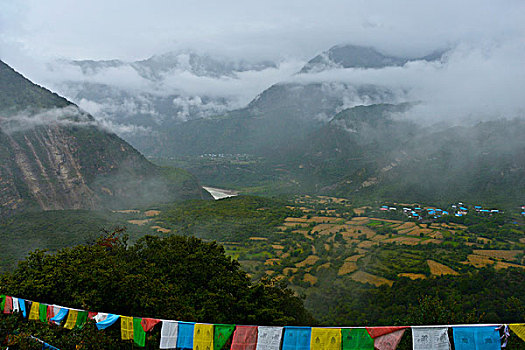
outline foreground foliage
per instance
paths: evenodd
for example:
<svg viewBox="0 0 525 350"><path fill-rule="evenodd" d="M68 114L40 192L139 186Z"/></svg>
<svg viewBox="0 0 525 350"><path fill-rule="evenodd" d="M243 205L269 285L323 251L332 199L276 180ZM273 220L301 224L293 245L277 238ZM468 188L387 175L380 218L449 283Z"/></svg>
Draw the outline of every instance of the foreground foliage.
<svg viewBox="0 0 525 350"><path fill-rule="evenodd" d="M94 311L99 311L132 316L215 323L266 324L309 324L312 320L299 299L283 286L269 281L251 283L247 275L241 271L237 262L225 256L223 248L215 243L205 243L194 237L169 236L165 238L146 236L129 248L126 244L126 239L121 239L113 234L93 245L84 245L63 249L52 255L42 251L33 252L14 272L2 276L1 293L26 299ZM15 315L1 317L0 336L4 339L8 334L25 333L44 337L56 346L67 348L89 337L94 332L92 324L72 333L58 328L32 322L27 323ZM113 344L116 349L126 344L119 341L120 334L118 325L103 334L96 334L102 344ZM159 326L149 337L150 346L157 345L159 330ZM85 343L85 348L97 348Z"/></svg>

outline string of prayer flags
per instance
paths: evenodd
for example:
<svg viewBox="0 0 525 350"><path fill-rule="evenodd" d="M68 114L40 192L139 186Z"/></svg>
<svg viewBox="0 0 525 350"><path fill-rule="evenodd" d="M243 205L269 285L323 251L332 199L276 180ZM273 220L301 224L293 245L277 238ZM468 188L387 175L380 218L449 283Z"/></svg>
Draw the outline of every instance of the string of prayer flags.
<svg viewBox="0 0 525 350"><path fill-rule="evenodd" d="M133 321L133 336L134 344L140 347L145 347L146 337L146 332L143 327L142 323L142 319L134 316Z"/></svg>
<svg viewBox="0 0 525 350"><path fill-rule="evenodd" d="M193 349L193 339L194 327L195 323L191 322L178 322L178 327L177 348L180 349Z"/></svg>
<svg viewBox="0 0 525 350"><path fill-rule="evenodd" d="M311 341L310 350L340 350L342 341L341 340L341 329L337 328L321 328L313 327L311 331Z"/></svg>
<svg viewBox="0 0 525 350"><path fill-rule="evenodd" d="M178 329L178 322L172 321L163 320L162 323L161 334L160 345L160 349L172 349L177 347Z"/></svg>
<svg viewBox="0 0 525 350"><path fill-rule="evenodd" d="M67 308L61 308L56 314L50 321L58 325L60 325L63 320L65 319L69 311Z"/></svg>
<svg viewBox="0 0 525 350"><path fill-rule="evenodd" d="M283 327L259 326L258 329L258 337L256 350L280 350L282 339Z"/></svg>
<svg viewBox="0 0 525 350"><path fill-rule="evenodd" d="M43 303L40 303L39 306L39 318L41 322L46 323L47 323L47 315L48 305Z"/></svg>
<svg viewBox="0 0 525 350"><path fill-rule="evenodd" d="M196 323L194 327L194 331L193 348L195 350L213 350L213 345L214 337L213 333L214 327L210 324L206 324Z"/></svg>
<svg viewBox="0 0 525 350"><path fill-rule="evenodd" d="M71 309L68 314L68 315L64 328L72 330L75 327L78 315L78 311L76 310Z"/></svg>
<svg viewBox="0 0 525 350"><path fill-rule="evenodd" d="M215 324L214 327L214 340L213 345L214 350L222 350L229 340L233 333L235 329L235 325L227 324Z"/></svg>
<svg viewBox="0 0 525 350"><path fill-rule="evenodd" d="M87 321L88 316L88 312L86 311L78 311L77 319L76 322L75 327L81 329L82 329Z"/></svg>
<svg viewBox="0 0 525 350"><path fill-rule="evenodd" d="M142 318L141 321L142 326L144 331L147 332L148 332L156 325L161 322L159 319L147 318Z"/></svg>
<svg viewBox="0 0 525 350"><path fill-rule="evenodd" d="M30 308L29 316L29 320L35 320L35 321L39 319L39 310L40 304L37 302L33 302Z"/></svg>
<svg viewBox="0 0 525 350"><path fill-rule="evenodd" d="M451 345L448 334L448 327L412 327L412 336L413 350L451 350Z"/></svg>
<svg viewBox="0 0 525 350"><path fill-rule="evenodd" d="M121 339L124 340L133 340L133 317L123 316L122 315L120 319L121 321Z"/></svg>
<svg viewBox="0 0 525 350"><path fill-rule="evenodd" d="M286 326L284 329L283 343L282 350L310 350L311 334L311 327L303 327Z"/></svg>
<svg viewBox="0 0 525 350"><path fill-rule="evenodd" d="M98 313L94 318L96 322L96 325L99 330L105 329L114 324L120 317L120 315L111 314L103 313Z"/></svg>
<svg viewBox="0 0 525 350"><path fill-rule="evenodd" d="M453 332L454 346L456 350L501 350L501 343L498 329L493 326L479 326L477 327L453 327Z"/></svg>
<svg viewBox="0 0 525 350"><path fill-rule="evenodd" d="M514 324L509 324L510 329L520 338L525 341L525 323L516 324L518 323Z"/></svg>

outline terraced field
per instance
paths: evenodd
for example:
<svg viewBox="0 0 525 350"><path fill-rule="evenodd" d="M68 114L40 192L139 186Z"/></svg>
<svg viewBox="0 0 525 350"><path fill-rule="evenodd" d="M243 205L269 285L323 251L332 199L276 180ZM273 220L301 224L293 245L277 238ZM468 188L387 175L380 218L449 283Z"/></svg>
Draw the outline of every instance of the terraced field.
<svg viewBox="0 0 525 350"><path fill-rule="evenodd" d="M217 240L224 245L227 254L238 260L246 271L255 279L266 276L287 281L297 292L304 292L311 288L321 288L336 280L351 281L377 286L385 284L390 285L399 278L416 279L426 279L443 275L456 275L488 266L503 269L512 267L525 268L523 231L518 228L512 229L514 238L502 238L485 234L478 234L468 225L456 222L415 222L401 215L394 218L369 206L353 208L345 199L304 196L287 205L286 210L293 211L294 216L286 216L261 234L253 234L241 239ZM135 211L130 224L150 228L162 233L177 232L177 228L168 224L159 210L146 210L141 218ZM263 207L257 209L257 213L268 209Z"/></svg>

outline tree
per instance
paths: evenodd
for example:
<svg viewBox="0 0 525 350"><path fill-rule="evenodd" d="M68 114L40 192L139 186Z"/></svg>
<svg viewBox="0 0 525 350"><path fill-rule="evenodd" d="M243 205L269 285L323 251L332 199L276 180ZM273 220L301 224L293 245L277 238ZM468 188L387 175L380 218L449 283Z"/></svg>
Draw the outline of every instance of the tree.
<svg viewBox="0 0 525 350"><path fill-rule="evenodd" d="M50 304L57 304L92 311L99 311L131 316L213 323L258 324L264 325L283 324L308 324L313 320L304 308L300 299L282 285L270 280L252 283L247 275L240 268L238 262L225 255L223 247L215 242L207 243L194 237L170 236L164 237L146 236L132 246L127 246L126 239L112 233L92 245L84 245L63 249L54 254L36 250L12 272L1 276L1 292L5 294ZM34 322L25 323L20 320L7 322L4 315L0 335L4 337L17 329L19 333L27 326L33 334L50 334L57 343L52 345L68 347L71 332L43 324L35 329ZM118 344L119 333L110 331L105 335ZM90 326L78 331L80 338L84 332L93 331ZM149 337L154 341L158 338L158 331ZM9 326L9 322L17 327Z"/></svg>

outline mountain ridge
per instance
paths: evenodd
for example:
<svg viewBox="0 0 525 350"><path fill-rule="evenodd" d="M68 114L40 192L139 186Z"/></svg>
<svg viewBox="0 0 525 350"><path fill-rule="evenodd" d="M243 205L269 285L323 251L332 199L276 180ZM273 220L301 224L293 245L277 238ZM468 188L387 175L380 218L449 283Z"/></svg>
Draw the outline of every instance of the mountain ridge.
<svg viewBox="0 0 525 350"><path fill-rule="evenodd" d="M7 92L2 94L0 110L5 111L0 126L0 215L31 209L45 210L58 209L92 209L104 207L116 207L187 198L208 198L192 176L180 170L172 170L178 173L179 180L170 182L164 174L165 170L154 165L130 145L114 134L99 129L91 116L83 112L71 113L77 108L71 102L31 82L0 61L0 86ZM55 119L39 121L36 125L32 124L42 110L56 112ZM25 127L13 130L9 129L14 122Z"/></svg>

